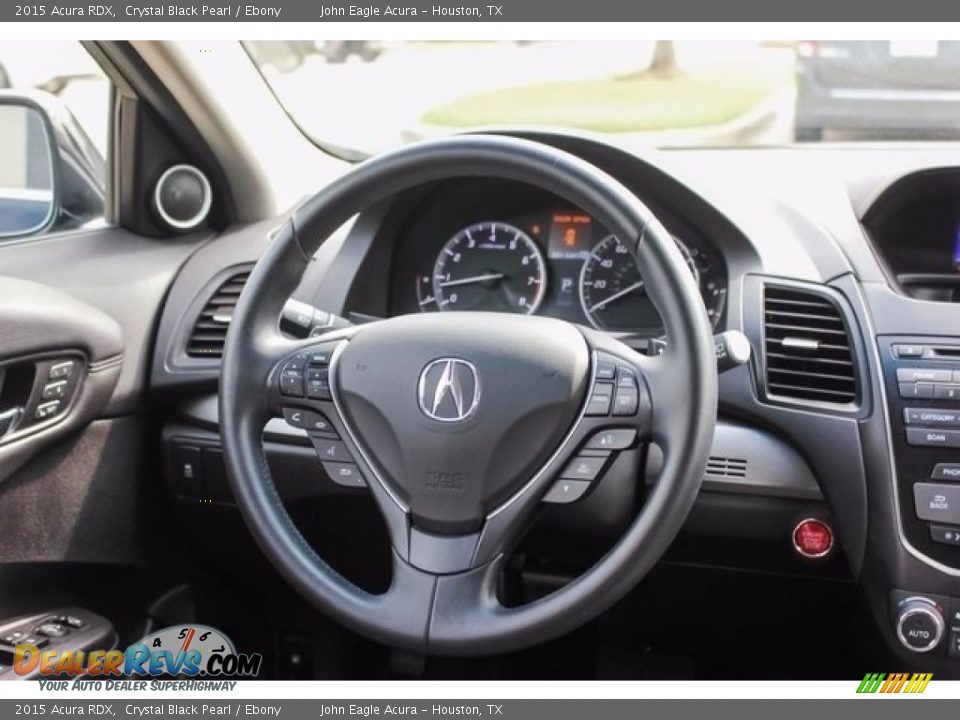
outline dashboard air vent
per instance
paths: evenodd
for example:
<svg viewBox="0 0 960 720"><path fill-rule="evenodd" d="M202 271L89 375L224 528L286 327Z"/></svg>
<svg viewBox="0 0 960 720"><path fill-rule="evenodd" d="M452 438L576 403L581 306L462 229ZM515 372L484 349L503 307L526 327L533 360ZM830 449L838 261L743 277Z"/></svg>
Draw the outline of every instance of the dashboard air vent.
<svg viewBox="0 0 960 720"><path fill-rule="evenodd" d="M745 478L747 471L747 461L742 459L714 456L710 456L707 464L705 476L727 478Z"/></svg>
<svg viewBox="0 0 960 720"><path fill-rule="evenodd" d="M837 305L828 297L800 289L766 286L764 290L765 370L766 388L769 395L797 399L802 401L842 405L855 402L857 398L857 377L850 337L845 322Z"/></svg>
<svg viewBox="0 0 960 720"><path fill-rule="evenodd" d="M231 318L238 299L249 276L249 272L241 272L233 275L223 282L202 309L194 325L187 343L187 355L191 357L208 358L220 358Z"/></svg>

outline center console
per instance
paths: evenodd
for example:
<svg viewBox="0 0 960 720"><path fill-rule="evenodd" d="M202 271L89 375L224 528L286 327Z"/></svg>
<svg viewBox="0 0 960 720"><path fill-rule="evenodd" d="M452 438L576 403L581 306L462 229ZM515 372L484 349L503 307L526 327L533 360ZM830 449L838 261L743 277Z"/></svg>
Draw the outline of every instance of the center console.
<svg viewBox="0 0 960 720"><path fill-rule="evenodd" d="M898 513L903 542L944 572L960 575L960 338L904 336L882 336L879 341L890 420ZM890 599L891 617L896 635L905 648L914 652L947 654L960 658L960 599L899 590L892 591Z"/></svg>

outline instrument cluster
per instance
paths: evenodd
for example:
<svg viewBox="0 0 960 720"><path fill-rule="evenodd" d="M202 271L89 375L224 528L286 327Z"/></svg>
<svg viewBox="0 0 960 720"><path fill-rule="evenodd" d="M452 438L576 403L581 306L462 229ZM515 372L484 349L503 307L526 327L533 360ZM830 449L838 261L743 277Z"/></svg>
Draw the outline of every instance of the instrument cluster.
<svg viewBox="0 0 960 720"><path fill-rule="evenodd" d="M656 338L664 332L659 314L645 291L643 271L624 243L608 231L593 217L554 198L538 198L533 207L516 208L517 198L513 197L499 213L489 207L475 207L470 214L455 212L464 200L455 198L450 206L439 205L439 211L428 210L411 224L394 277L394 307L399 312L492 311L547 315L608 331ZM716 329L724 313L727 293L725 267L720 258L702 242L681 235L666 222L691 274L697 279L710 321ZM434 214L439 222L426 224Z"/></svg>

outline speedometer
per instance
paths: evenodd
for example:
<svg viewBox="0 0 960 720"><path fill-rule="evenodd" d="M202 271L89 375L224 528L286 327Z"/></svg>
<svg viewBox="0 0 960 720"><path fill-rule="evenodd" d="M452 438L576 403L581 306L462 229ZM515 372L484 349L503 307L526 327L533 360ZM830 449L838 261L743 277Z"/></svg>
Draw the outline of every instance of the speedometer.
<svg viewBox="0 0 960 720"><path fill-rule="evenodd" d="M644 283L640 270L635 259L625 245L613 235L608 235L594 247L582 268L580 278L580 298L584 314L592 325L599 329L617 331L632 331L638 328L657 328L661 323L657 310L645 292ZM678 241L677 246L680 250L690 271L699 282L698 270L687 248Z"/></svg>
<svg viewBox="0 0 960 720"><path fill-rule="evenodd" d="M536 243L523 231L512 225L499 222L484 222L469 226L455 234L442 248L435 263L432 280L433 289L438 308L443 311L462 310L504 311L529 314L534 312L543 300L546 286L546 267L542 253Z"/></svg>

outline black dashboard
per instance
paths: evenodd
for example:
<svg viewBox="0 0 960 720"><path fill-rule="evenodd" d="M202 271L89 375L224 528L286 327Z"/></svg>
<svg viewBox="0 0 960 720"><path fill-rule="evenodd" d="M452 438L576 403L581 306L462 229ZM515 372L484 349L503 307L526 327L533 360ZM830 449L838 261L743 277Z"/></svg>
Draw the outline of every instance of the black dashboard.
<svg viewBox="0 0 960 720"><path fill-rule="evenodd" d="M891 647L902 645L895 633L903 601L918 595L938 604L944 616L960 593L960 550L941 533L960 532L960 516L917 512L916 485L942 484L945 464L960 467L956 445L956 399L935 394L960 387L955 351L960 325L955 294L941 289L956 273L960 170L927 172L940 156L911 153L909 166L900 154L860 156L852 152L694 151L658 156L582 138L546 135L532 138L565 148L602 168L636 193L676 238L680 255L697 278L706 309L717 330L739 330L749 338L755 354L749 364L721 375L718 427L702 491L682 538L709 538L705 543L678 541L673 554L686 562L736 566L860 583ZM659 318L642 291L643 272L595 220L556 196L506 181L466 178L459 182L430 184L371 206L321 248L294 297L345 317L367 320L409 313L483 309L548 315L642 339L660 335ZM201 502L228 508L230 499L218 453L216 389L218 357L188 353L198 319L223 288L237 288L269 242L274 220L234 230L199 247L176 277L160 320L149 386L171 406L164 428L164 459L172 492L192 512L213 512ZM543 556L567 560L598 538L617 534L644 490L631 484L631 501L609 484L580 504L549 515ZM303 479L313 473L312 450L304 434L279 419L265 428L267 455L284 498L359 491ZM793 530L809 518L828 524L837 540L828 557L807 563L798 558ZM185 451L198 454L207 488L198 496L176 472ZM934 371L933 380L901 389L898 372ZM932 654L944 657L960 652L960 623L954 637L949 633ZM916 289L919 275L940 276L940 290ZM893 345L915 345L923 355L899 357ZM651 450L646 469L648 481L656 474L656 453ZM920 445L904 439L925 432ZM906 397L914 388L932 397Z"/></svg>
<svg viewBox="0 0 960 720"><path fill-rule="evenodd" d="M546 315L608 331L650 337L663 333L657 310L644 292L643 272L626 246L592 217L558 197L531 187L507 181L472 179L442 186L427 194L397 231L391 277L390 314L483 310ZM721 323L726 305L727 273L722 254L696 229L681 218L658 209L657 214L672 233L685 263L699 284L709 318L715 329Z"/></svg>

